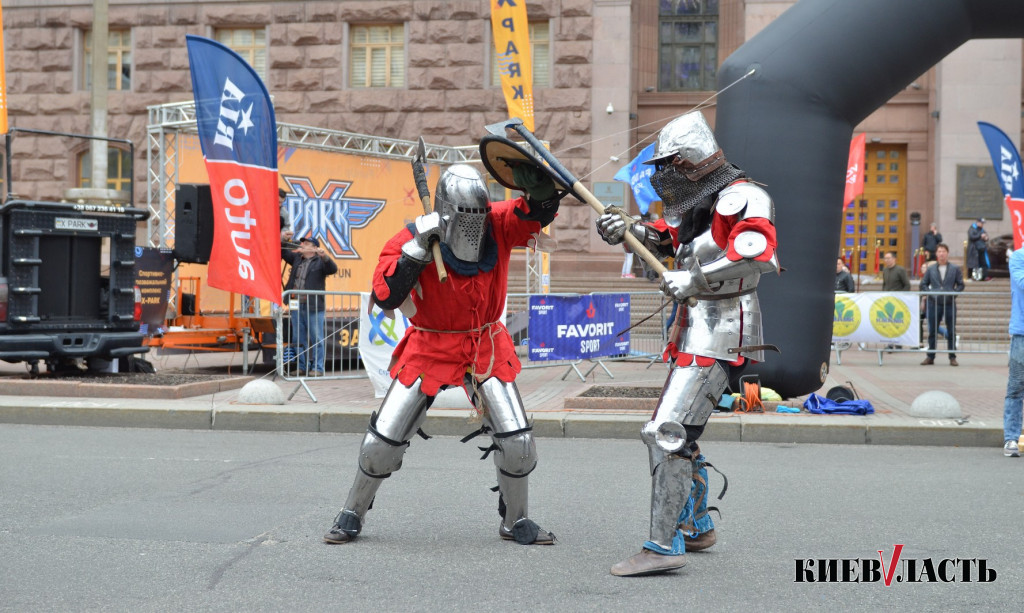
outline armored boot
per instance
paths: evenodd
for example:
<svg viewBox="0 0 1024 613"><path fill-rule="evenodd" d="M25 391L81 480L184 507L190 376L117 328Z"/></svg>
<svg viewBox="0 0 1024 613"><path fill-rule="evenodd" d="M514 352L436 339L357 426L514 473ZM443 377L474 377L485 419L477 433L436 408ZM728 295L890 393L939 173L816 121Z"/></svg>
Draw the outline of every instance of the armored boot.
<svg viewBox="0 0 1024 613"><path fill-rule="evenodd" d="M686 504L690 494L692 465L690 459L674 454L667 454L656 446L648 446L653 468L650 525L650 539L644 543L642 552L612 566L611 573L616 576L640 576L660 573L681 568L686 564L684 539L682 533L677 530L680 511Z"/></svg>
<svg viewBox="0 0 1024 613"><path fill-rule="evenodd" d="M492 433L492 444L488 452L493 451L499 490L499 513L502 517L498 535L505 540L513 540L521 544L550 545L556 541L555 536L528 518L528 484L529 474L537 465L537 455L531 427L528 423L519 393L514 383L505 383L495 378L490 378L478 386L475 400L483 405L485 423Z"/></svg>
<svg viewBox="0 0 1024 613"><path fill-rule="evenodd" d="M361 531L363 520L383 480L401 468L403 456L409 445L409 439L419 428L434 397L421 393L419 379L407 387L395 379L383 402L379 414L374 412L360 448L359 467L344 507L336 517L332 527L322 538L327 544L342 544L352 541Z"/></svg>

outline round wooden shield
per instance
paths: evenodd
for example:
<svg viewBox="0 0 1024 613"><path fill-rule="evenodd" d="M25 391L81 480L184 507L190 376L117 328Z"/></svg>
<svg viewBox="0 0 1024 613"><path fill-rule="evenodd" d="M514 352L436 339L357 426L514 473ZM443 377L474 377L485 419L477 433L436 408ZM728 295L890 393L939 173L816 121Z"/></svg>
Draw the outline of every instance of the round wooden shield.
<svg viewBox="0 0 1024 613"><path fill-rule="evenodd" d="M480 145L481 161L492 177L500 184L510 189L523 190L515 182L512 171L514 165L518 163L528 163L540 168L550 175L560 189L569 189L565 182L549 165L522 146L502 136L492 134L488 134L481 139Z"/></svg>

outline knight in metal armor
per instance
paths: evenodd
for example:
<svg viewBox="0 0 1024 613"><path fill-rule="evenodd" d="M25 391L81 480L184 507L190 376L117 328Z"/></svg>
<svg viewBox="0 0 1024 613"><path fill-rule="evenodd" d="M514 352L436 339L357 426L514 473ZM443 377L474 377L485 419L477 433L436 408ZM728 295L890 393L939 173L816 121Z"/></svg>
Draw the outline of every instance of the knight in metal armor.
<svg viewBox="0 0 1024 613"><path fill-rule="evenodd" d="M528 197L492 203L479 171L462 164L449 167L442 175L435 190L435 211L417 218L385 244L373 276L372 301L386 311L399 308L410 318L410 325L393 353L390 373L394 380L379 410L372 415L359 452L358 470L344 506L323 538L329 544L349 543L361 533L366 515L383 480L399 469L413 434L420 433L427 411L440 390L461 386L482 418L480 433L490 433L491 443L483 457L492 453L498 480L499 537L523 544L554 544L554 536L528 518L528 475L536 467L537 457L532 430L514 379L521 369L512 339L500 319L506 299L508 267L512 248L525 247L555 216L560 198L550 177L526 163L514 170ZM442 284L433 264L432 241L439 241L448 279Z"/></svg>
<svg viewBox="0 0 1024 613"><path fill-rule="evenodd" d="M663 218L650 223L633 223L617 214L604 214L597 219L598 232L608 244L622 244L625 232L632 232L648 249L662 257L675 256L676 269L663 272L660 289L674 302L675 315L664 356L672 366L652 419L642 427L641 438L648 448L652 481L649 537L639 553L613 566L610 573L619 576L647 575L676 569L685 565L685 552L706 549L716 542L714 527L706 507L707 463L696 444L729 381L747 361L763 361L764 346L756 288L761 274L779 271L772 201L766 191L746 178L744 172L727 161L702 113L693 111L671 121L661 130L652 162L656 167L650 181L665 205Z"/></svg>

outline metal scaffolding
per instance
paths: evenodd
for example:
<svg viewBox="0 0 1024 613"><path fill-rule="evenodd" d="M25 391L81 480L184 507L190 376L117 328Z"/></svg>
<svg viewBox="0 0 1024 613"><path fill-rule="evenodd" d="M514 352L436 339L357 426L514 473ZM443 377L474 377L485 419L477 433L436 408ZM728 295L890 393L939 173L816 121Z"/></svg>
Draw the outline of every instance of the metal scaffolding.
<svg viewBox="0 0 1024 613"><path fill-rule="evenodd" d="M150 216L147 222L147 244L152 247L171 248L174 242L174 202L180 164L181 137L197 133L194 101L152 106L148 107L146 158L147 164L147 206ZM410 160L415 157L419 142L282 123L277 123L278 146L303 148ZM476 145L457 147L433 144L426 144L426 162L442 165L480 162L479 149ZM540 293L542 287L541 252L534 252L526 257L528 292Z"/></svg>

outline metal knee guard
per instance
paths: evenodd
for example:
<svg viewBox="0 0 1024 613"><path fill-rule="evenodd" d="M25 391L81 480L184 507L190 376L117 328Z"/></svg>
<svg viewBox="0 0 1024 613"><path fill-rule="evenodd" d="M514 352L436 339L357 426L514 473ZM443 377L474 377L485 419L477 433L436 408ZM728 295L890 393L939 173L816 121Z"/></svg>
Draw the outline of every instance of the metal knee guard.
<svg viewBox="0 0 1024 613"><path fill-rule="evenodd" d="M514 383L505 383L496 378L491 378L478 386L475 400L481 403L484 409L484 419L492 431L492 448L495 452L494 461L497 470L503 523L510 530L517 520L528 516L528 475L536 467L537 459L535 444L532 434L532 427L528 422L520 395Z"/></svg>
<svg viewBox="0 0 1024 613"><path fill-rule="evenodd" d="M359 469L345 505L345 510L351 511L361 518L365 515L382 481L400 468L404 454L409 445L409 440L425 419L427 409L435 398L422 394L419 379L408 387L394 380L383 402L379 413L374 413L360 449Z"/></svg>
<svg viewBox="0 0 1024 613"><path fill-rule="evenodd" d="M655 445L670 453L676 453L682 450L688 441L692 442L698 437L728 384L728 376L725 369L716 362L709 366L673 368L665 384L653 419L643 427L641 437L649 447ZM651 464L652 473L657 465Z"/></svg>

